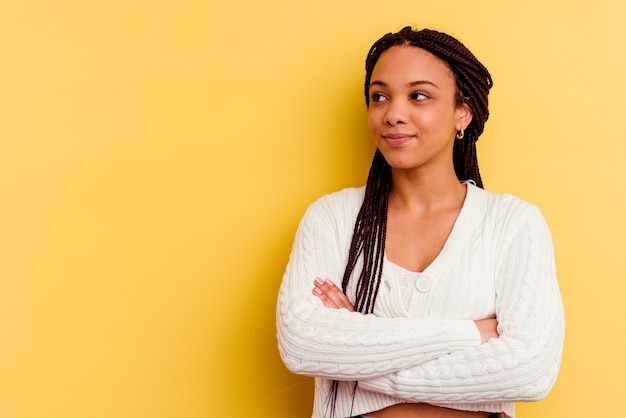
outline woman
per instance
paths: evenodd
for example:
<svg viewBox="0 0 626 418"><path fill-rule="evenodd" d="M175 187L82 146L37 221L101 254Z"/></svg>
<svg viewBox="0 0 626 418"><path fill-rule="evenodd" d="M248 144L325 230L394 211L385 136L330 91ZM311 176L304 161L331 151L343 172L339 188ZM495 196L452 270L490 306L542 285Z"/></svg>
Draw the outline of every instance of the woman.
<svg viewBox="0 0 626 418"><path fill-rule="evenodd" d="M309 207L301 222L279 294L277 312L278 342L283 362L292 372L316 377L313 417L514 417L514 402L540 400L549 392L558 374L564 333L562 304L556 278L550 233L538 209L510 195L500 195L483 190L477 163L475 144L488 117L487 96L493 82L487 70L459 41L445 34L430 30L415 31L408 27L395 34L387 34L373 45L366 60L365 94L369 127L377 149L365 188L348 189L323 197Z"/></svg>

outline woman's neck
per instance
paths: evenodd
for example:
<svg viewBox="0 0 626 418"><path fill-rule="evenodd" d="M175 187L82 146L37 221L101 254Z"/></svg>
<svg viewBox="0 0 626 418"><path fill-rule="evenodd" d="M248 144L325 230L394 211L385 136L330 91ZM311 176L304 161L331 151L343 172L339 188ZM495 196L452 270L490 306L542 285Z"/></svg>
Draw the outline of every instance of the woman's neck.
<svg viewBox="0 0 626 418"><path fill-rule="evenodd" d="M389 203L393 207L406 209L414 211L429 211L441 209L446 209L452 206L461 206L464 200L466 192L466 187L458 180L454 171L446 173L434 173L427 175L420 174L413 172L392 169L392 185Z"/></svg>

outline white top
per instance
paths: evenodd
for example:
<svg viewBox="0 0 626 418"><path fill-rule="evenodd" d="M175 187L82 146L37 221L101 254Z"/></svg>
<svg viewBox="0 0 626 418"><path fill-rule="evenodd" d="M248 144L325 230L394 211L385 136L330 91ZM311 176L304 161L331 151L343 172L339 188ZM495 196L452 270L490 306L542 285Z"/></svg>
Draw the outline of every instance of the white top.
<svg viewBox="0 0 626 418"><path fill-rule="evenodd" d="M325 196L310 206L300 224L278 297L277 312L277 331L280 354L287 368L294 373L317 377L312 417L328 417L327 401L332 380L349 381L340 383L336 406L337 417L348 417L374 411L402 402L421 402L463 410L501 412L514 417L514 401L535 401L545 397L555 382L559 370L564 334L563 308L556 278L551 235L537 207L509 195L498 195L468 184L466 199L450 235L441 252L422 273L408 271L385 260L381 285L373 314L365 315L341 309L326 308L312 292L315 277L332 279L340 288L356 217L363 199L364 188L351 188ZM481 345L479 333L473 320L497 316L499 337ZM358 272L351 282L348 297L353 301ZM353 381L358 381L358 390L353 397Z"/></svg>

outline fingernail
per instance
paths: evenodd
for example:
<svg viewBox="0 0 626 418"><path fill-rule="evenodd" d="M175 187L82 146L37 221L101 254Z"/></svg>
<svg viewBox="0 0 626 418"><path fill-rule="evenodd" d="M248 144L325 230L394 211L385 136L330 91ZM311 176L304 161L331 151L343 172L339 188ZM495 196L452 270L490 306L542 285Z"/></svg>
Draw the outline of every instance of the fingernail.
<svg viewBox="0 0 626 418"><path fill-rule="evenodd" d="M315 277L314 283L319 286L323 284L324 283L323 280L318 277L316 279Z"/></svg>
<svg viewBox="0 0 626 418"><path fill-rule="evenodd" d="M333 283L330 279L326 279L326 281L325 281L327 285L332 286L336 285L334 283L334 281Z"/></svg>
<svg viewBox="0 0 626 418"><path fill-rule="evenodd" d="M316 288L313 288L313 293L316 295L321 295L322 293L322 292L318 287L314 287Z"/></svg>

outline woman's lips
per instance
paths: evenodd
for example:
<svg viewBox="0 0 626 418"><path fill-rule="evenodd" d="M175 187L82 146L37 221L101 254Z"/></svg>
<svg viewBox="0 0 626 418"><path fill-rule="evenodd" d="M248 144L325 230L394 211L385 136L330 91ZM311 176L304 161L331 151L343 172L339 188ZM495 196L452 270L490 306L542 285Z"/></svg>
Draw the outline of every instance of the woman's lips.
<svg viewBox="0 0 626 418"><path fill-rule="evenodd" d="M386 134L382 135L383 138L388 145L392 147L398 147L403 145L411 141L414 137L413 135L400 133L395 133L391 134Z"/></svg>

